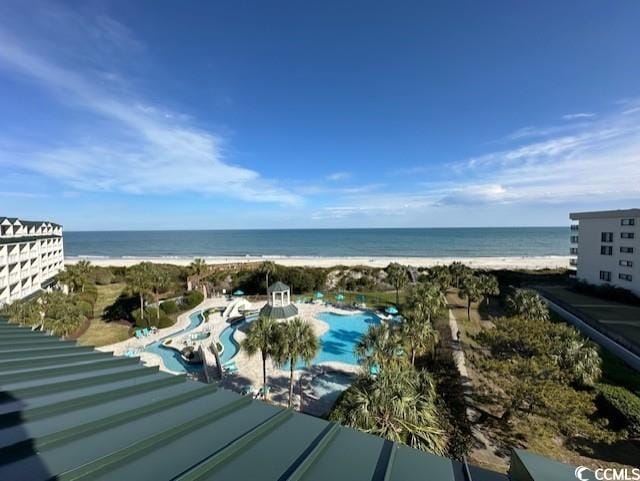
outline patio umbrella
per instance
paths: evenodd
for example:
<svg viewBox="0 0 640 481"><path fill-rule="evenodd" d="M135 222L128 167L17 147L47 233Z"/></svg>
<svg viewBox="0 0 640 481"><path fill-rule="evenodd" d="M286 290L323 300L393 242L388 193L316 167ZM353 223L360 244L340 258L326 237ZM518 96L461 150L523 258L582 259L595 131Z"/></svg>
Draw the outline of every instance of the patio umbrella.
<svg viewBox="0 0 640 481"><path fill-rule="evenodd" d="M389 314L390 315L394 315L398 314L398 309L394 306L389 306L385 309L385 313Z"/></svg>
<svg viewBox="0 0 640 481"><path fill-rule="evenodd" d="M237 291L233 292L233 296L239 297L244 295L244 292L241 290L235 290Z"/></svg>
<svg viewBox="0 0 640 481"><path fill-rule="evenodd" d="M322 299L324 298L324 294L321 292L319 291L315 293L315 298L318 299Z"/></svg>
<svg viewBox="0 0 640 481"><path fill-rule="evenodd" d="M337 294L335 297L336 301L344 301L345 297L343 294Z"/></svg>

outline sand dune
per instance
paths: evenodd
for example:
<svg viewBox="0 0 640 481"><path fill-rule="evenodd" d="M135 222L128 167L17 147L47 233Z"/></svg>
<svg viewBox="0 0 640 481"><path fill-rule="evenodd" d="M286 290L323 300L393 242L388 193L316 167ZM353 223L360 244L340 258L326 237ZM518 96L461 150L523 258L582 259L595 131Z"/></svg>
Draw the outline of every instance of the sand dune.
<svg viewBox="0 0 640 481"><path fill-rule="evenodd" d="M487 269L522 269L535 270L549 268L567 268L569 264L569 256L493 257L283 257L273 256L271 257L204 257L207 263L214 264L220 264L234 262L252 262L269 260L287 266L330 267L340 265L350 266L361 265L375 267L385 267L391 262L396 262L417 267L428 267L436 265L449 264L454 261L460 261L471 267ZM100 266L130 266L144 261L177 265L188 265L193 259L189 258L154 257L144 258L121 258L67 257L64 264L73 264L82 259L90 260L92 264Z"/></svg>

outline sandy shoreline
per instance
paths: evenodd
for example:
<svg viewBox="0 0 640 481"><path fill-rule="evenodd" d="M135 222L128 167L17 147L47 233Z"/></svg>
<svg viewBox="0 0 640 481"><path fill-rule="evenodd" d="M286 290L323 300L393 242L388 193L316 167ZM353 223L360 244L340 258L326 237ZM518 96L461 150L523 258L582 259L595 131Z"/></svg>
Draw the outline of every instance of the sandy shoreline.
<svg viewBox="0 0 640 481"><path fill-rule="evenodd" d="M480 257L282 257L274 256L272 257L203 257L208 264L221 264L234 262L261 262L267 260L286 266L331 267L339 265L351 266L360 265L375 267L384 267L392 262L419 267L429 267L437 265L447 265L454 261L460 261L471 267L487 269L526 269L533 270L549 268L569 268L569 256L528 256ZM194 258L173 258L169 257L127 258L79 257L65 257L65 264L73 264L83 259L88 260L93 264L99 266L130 266L144 261L177 265L187 265L192 262Z"/></svg>

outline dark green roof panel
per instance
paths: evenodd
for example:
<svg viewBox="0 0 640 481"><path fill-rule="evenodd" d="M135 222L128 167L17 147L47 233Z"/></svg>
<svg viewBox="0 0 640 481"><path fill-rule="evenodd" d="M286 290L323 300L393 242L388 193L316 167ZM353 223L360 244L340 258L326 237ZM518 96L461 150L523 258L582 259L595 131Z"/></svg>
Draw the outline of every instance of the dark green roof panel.
<svg viewBox="0 0 640 481"><path fill-rule="evenodd" d="M316 418L297 413L222 389L139 365L137 359L121 358L81 347L0 321L0 479L41 480L204 480L237 481L241 480L370 481L504 481L504 476L431 455ZM17 338L19 343L12 347L7 340ZM472 478L465 477L464 470L473 473Z"/></svg>

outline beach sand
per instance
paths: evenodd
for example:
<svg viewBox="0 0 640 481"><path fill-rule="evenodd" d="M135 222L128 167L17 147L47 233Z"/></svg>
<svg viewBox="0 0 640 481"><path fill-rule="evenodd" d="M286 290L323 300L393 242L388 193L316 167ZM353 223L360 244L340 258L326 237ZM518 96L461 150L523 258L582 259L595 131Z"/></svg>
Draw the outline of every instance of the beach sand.
<svg viewBox="0 0 640 481"><path fill-rule="evenodd" d="M392 262L418 267L429 267L437 265L447 265L455 261L459 261L473 268L488 269L521 269L532 270L562 268L569 268L569 256L491 257L343 257L283 257L273 256L271 257L203 257L208 264L218 264L242 262L253 262L272 261L278 264L288 266L331 267L340 265L347 266L354 266L358 265L374 267L385 267ZM189 265L194 258L173 258L167 257L151 258L109 258L81 257L71 258L67 257L64 264L73 264L83 259L88 260L94 265L101 266L131 266L145 261L150 262L177 265Z"/></svg>

